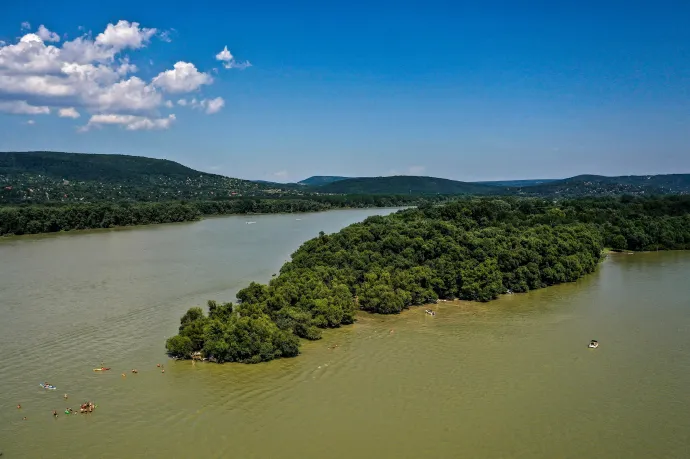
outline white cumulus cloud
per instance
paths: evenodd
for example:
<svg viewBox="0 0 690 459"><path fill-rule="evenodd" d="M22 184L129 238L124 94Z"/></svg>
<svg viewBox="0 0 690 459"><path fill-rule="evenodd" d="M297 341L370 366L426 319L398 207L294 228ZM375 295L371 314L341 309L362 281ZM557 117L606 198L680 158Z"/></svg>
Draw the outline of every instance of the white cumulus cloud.
<svg viewBox="0 0 690 459"><path fill-rule="evenodd" d="M49 114L50 112L50 108L46 106L35 106L28 104L25 100L8 101L4 101L0 100L0 112L12 114L26 115Z"/></svg>
<svg viewBox="0 0 690 459"><path fill-rule="evenodd" d="M223 50L216 55L216 59L220 61L227 62L231 61L235 58L233 56L228 49L226 45Z"/></svg>
<svg viewBox="0 0 690 459"><path fill-rule="evenodd" d="M40 25L37 34L44 42L59 42L60 38L58 34L47 29L44 25Z"/></svg>
<svg viewBox="0 0 690 459"><path fill-rule="evenodd" d="M126 48L137 49L148 43L150 39L156 32L156 28L139 28L140 23L134 22L131 23L125 20L120 20L116 25L108 24L104 32L100 33L95 40L95 44L112 48L118 51Z"/></svg>
<svg viewBox="0 0 690 459"><path fill-rule="evenodd" d="M213 99L205 99L197 100L195 97L188 101L184 99L178 100L178 104L182 106L189 106L195 109L203 110L208 114L213 114L218 112L224 107L225 103L224 99L221 97L217 97Z"/></svg>
<svg viewBox="0 0 690 459"><path fill-rule="evenodd" d="M224 107L225 103L224 99L220 97L215 97L217 98L207 100L206 109L206 113L208 114L212 114L216 113L222 109Z"/></svg>
<svg viewBox="0 0 690 459"><path fill-rule="evenodd" d="M228 69L236 68L242 70L248 67L251 67L251 63L248 61L240 62L236 61L234 57L229 50L227 46L225 46L224 49L215 56L216 60L221 61L223 66Z"/></svg>
<svg viewBox="0 0 690 459"><path fill-rule="evenodd" d="M58 110L58 113L59 117L76 119L80 117L79 113L75 108L71 107L66 107L68 108L62 108Z"/></svg>
<svg viewBox="0 0 690 459"><path fill-rule="evenodd" d="M64 118L77 118L82 111L92 115L86 127L118 125L130 130L147 129L167 129L175 120L174 116L161 118L160 110L174 106L164 95L197 92L214 81L210 74L199 70L193 63L179 61L171 69L163 71L153 78L144 78L137 75L138 69L125 53L134 52L146 47L154 36L159 36L165 43L169 34L142 26L138 23L122 20L107 25L103 31L93 37L90 32L69 40L61 40L59 35L41 24L35 33L27 32L13 43L0 42L0 111L13 114L32 115L56 113ZM221 97L207 98L196 96L200 99L178 99L177 106L188 106L211 113L217 113L225 104ZM223 64L234 63L231 55L229 60L223 60ZM23 25L24 30L31 30L29 23Z"/></svg>
<svg viewBox="0 0 690 459"><path fill-rule="evenodd" d="M173 69L162 72L152 80L153 85L171 93L181 93L194 91L203 85L207 85L212 83L213 79L210 75L198 71L194 65L190 63L180 61L173 65Z"/></svg>
<svg viewBox="0 0 690 459"><path fill-rule="evenodd" d="M143 130L168 129L176 118L174 113L165 118L151 118L143 116L114 114L98 114L91 116L86 126L80 129L84 131L94 127L99 127L103 125L118 125L123 127L128 130Z"/></svg>

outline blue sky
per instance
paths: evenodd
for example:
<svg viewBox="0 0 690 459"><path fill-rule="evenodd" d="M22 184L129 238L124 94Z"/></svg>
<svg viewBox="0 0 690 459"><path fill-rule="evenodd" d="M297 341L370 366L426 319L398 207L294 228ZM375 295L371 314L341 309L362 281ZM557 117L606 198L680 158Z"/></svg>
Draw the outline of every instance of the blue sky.
<svg viewBox="0 0 690 459"><path fill-rule="evenodd" d="M367 176L397 174L429 175L462 180L557 178L588 172L609 175L669 173L690 173L690 2L681 2L545 2L421 2L187 2L176 8L171 2L125 0L114 3L32 1L3 6L0 25L0 121L0 150L46 150L131 154L171 159L201 170L245 178L285 181L316 175ZM226 45L233 58L216 59Z"/></svg>

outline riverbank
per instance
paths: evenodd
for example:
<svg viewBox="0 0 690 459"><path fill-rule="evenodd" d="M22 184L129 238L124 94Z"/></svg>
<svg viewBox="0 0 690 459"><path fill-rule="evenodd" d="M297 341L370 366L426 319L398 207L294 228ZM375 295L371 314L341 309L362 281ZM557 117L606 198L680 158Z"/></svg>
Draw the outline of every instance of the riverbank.
<svg viewBox="0 0 690 459"><path fill-rule="evenodd" d="M396 314L411 307L446 299L488 302L505 293L521 293L578 280L596 269L607 247L684 249L690 245L690 216L684 198L668 198L635 200L587 199L535 205L535 201L503 198L461 200L442 206L424 206L383 217L373 217L330 235L324 233L304 243L280 269L280 274L265 285L253 282L237 293L238 304L209 302L207 312L198 307L189 309L180 322L179 334L166 340L166 348L173 357L187 358L197 351L218 362L256 363L283 357L293 357L299 353L300 339L319 340L323 330L352 324L357 310L386 314Z"/></svg>
<svg viewBox="0 0 690 459"><path fill-rule="evenodd" d="M285 213L309 213L340 209L384 208L416 206L420 204L441 202L449 198L441 197L341 196L330 196L311 199L237 199L225 201L208 201L188 202L176 201L156 203L95 203L60 205L20 206L0 207L0 236L67 232L78 230L109 229L123 227L143 226L155 224L197 221L211 216L280 214Z"/></svg>

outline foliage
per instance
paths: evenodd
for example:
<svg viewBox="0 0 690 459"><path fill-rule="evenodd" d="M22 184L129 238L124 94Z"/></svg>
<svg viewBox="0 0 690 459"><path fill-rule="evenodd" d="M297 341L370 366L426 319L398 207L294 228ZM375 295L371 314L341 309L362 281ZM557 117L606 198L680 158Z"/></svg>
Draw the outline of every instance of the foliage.
<svg viewBox="0 0 690 459"><path fill-rule="evenodd" d="M503 193L504 189L500 187L475 183L470 183L434 177L402 176L390 176L388 177L371 177L349 178L330 182L313 188L316 191L327 193L352 194L392 194L425 195L465 195L469 194L480 195L490 195Z"/></svg>
<svg viewBox="0 0 690 459"><path fill-rule="evenodd" d="M110 204L105 203L97 204L79 204L59 206L22 206L0 207L0 236L11 234L16 235L46 233L75 230L162 223L191 221L199 219L201 215L200 210L193 205L180 202L168 202L164 203Z"/></svg>
<svg viewBox="0 0 690 459"><path fill-rule="evenodd" d="M561 180L523 180L488 182L474 182L470 183L431 177L398 176L386 177L367 177L343 179L323 184L313 183L310 189L324 193L361 194L461 195L547 197L568 198L591 196L619 196L625 194L644 196L653 195L686 194L690 193L690 174L665 174L667 175L609 177L590 175L583 175Z"/></svg>
<svg viewBox="0 0 690 459"><path fill-rule="evenodd" d="M216 303L210 303L208 319L199 309L191 309L182 319L179 336L188 337L193 344L193 351L201 351L221 361L256 362L298 354L297 337L313 340L321 337L320 330L353 323L357 309L384 314L397 313L411 306L434 302L439 298L490 301L506 291L523 292L565 282L571 282L595 270L604 246L633 250L690 248L690 197L675 196L664 198L624 198L583 199L559 202L513 198L478 198L461 200L438 206L428 204L387 216L374 216L329 235L322 233L302 245L267 285L253 282L237 294L239 308L216 318ZM177 347L188 343L169 342L168 352L178 353ZM203 337L199 338L198 331L203 328Z"/></svg>
<svg viewBox="0 0 690 459"><path fill-rule="evenodd" d="M191 308L182 318L179 334L167 339L166 346L168 353L176 357L189 358L193 352L202 351L218 362L233 362L256 363L282 357L292 357L299 354L299 339L290 332L279 329L275 322L258 308L249 305L245 308L240 306L235 313L232 303L219 304L209 301L209 313L207 317L200 308Z"/></svg>
<svg viewBox="0 0 690 459"><path fill-rule="evenodd" d="M285 184L244 180L196 171L173 161L135 156L48 152L0 152L0 205L55 203L62 204L84 203L163 202L184 200L191 201L212 201L240 197L305 199L311 201L323 197L339 195L457 196L462 195L550 197L566 198L586 196L690 194L690 174L612 177L584 175L562 180L528 180L468 183L440 178L411 176L369 177L352 178L333 176L313 176L297 184Z"/></svg>
<svg viewBox="0 0 690 459"><path fill-rule="evenodd" d="M312 176L308 178L297 182L302 185L315 186L325 185L325 184L334 182L342 180L349 178L350 177L334 176Z"/></svg>
<svg viewBox="0 0 690 459"><path fill-rule="evenodd" d="M135 156L48 152L0 152L0 204L56 202L61 203L88 202L120 202L124 201L151 202L178 200L207 200L221 197L244 196L291 196L303 194L297 185L264 184L197 171L172 161Z"/></svg>
<svg viewBox="0 0 690 459"><path fill-rule="evenodd" d="M561 180L531 185L522 184L506 185L512 187L508 189L508 194L523 196L539 197L550 196L565 198L593 196L619 196L624 194L641 196L656 195L685 194L690 193L690 174L665 174L649 176L630 176L610 177L594 175L581 175Z"/></svg>
<svg viewBox="0 0 690 459"><path fill-rule="evenodd" d="M151 203L86 203L43 205L0 206L0 235L16 235L46 233L75 230L106 228L124 226L191 221L197 220L204 215L216 215L309 212L322 211L340 208L393 207L416 205L429 202L441 202L446 198L438 197L423 198L404 196L321 196L303 199L277 198L273 199L259 198L240 198L212 201L174 201Z"/></svg>

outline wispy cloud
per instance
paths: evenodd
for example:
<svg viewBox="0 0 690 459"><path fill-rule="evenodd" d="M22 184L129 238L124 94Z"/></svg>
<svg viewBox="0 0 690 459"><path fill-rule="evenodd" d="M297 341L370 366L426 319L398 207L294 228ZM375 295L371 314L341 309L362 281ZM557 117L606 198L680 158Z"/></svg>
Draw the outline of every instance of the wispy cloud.
<svg viewBox="0 0 690 459"><path fill-rule="evenodd" d="M224 68L229 69L236 69L243 70L253 65L248 61L240 62L236 61L233 55L229 51L227 46L225 46L224 49L215 56L216 60L221 61Z"/></svg>

